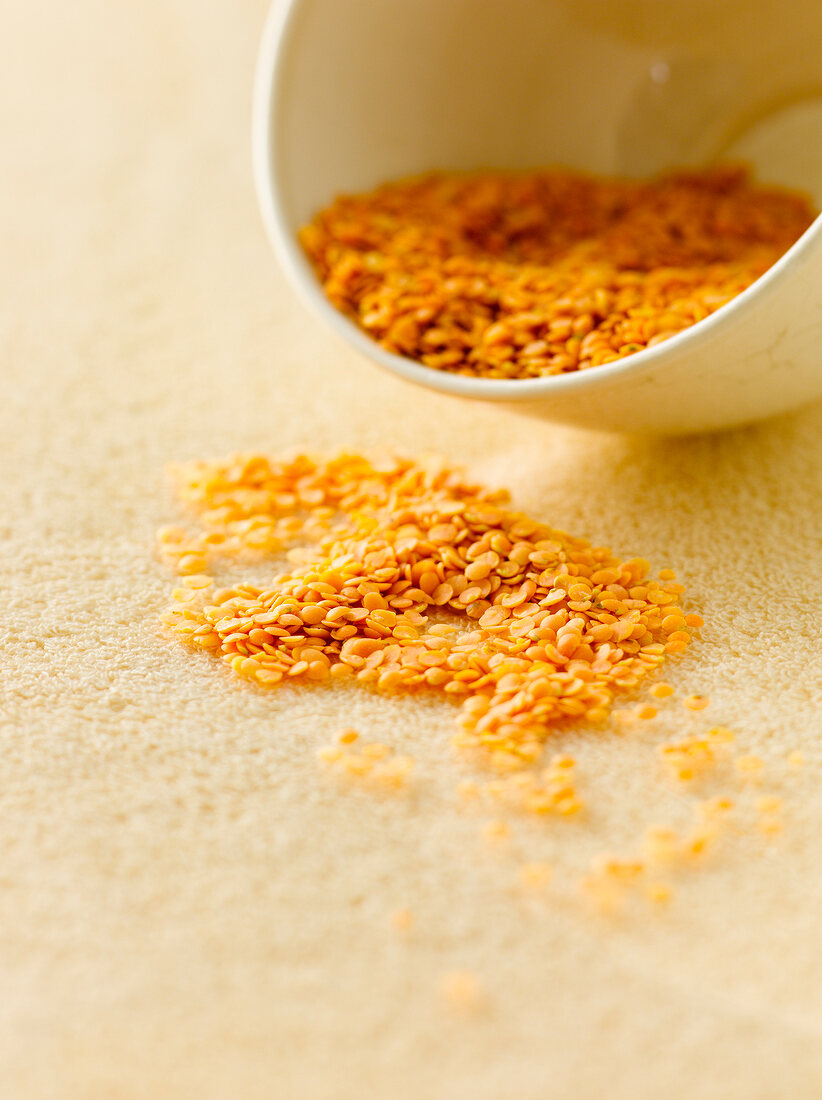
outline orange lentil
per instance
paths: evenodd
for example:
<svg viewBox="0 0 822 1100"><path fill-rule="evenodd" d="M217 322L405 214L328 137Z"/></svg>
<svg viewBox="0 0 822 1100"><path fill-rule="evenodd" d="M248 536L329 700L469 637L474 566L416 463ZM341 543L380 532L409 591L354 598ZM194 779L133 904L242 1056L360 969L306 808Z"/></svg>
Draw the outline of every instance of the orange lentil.
<svg viewBox="0 0 822 1100"><path fill-rule="evenodd" d="M392 913L391 918L391 923L396 931L402 933L408 933L413 929L414 923L414 917L410 910L406 908L399 908Z"/></svg>
<svg viewBox="0 0 822 1100"><path fill-rule="evenodd" d="M700 695L691 695L683 698L683 705L687 708L691 710L697 711L705 709L709 705L709 701L708 697Z"/></svg>
<svg viewBox="0 0 822 1100"><path fill-rule="evenodd" d="M646 885L643 892L646 898L655 905L666 905L672 900L673 894L671 887L666 884L654 882Z"/></svg>
<svg viewBox="0 0 822 1100"><path fill-rule="evenodd" d="M458 797L464 801L471 801L479 797L480 791L478 784L472 780L464 780L459 782L456 789Z"/></svg>
<svg viewBox="0 0 822 1100"><path fill-rule="evenodd" d="M440 983L440 993L447 1007L461 1013L471 1013L477 1010L481 1001L481 986L476 976L472 972L460 971L445 974Z"/></svg>
<svg viewBox="0 0 822 1100"><path fill-rule="evenodd" d="M806 197L778 188L755 185L742 167L726 166L699 171L669 173L651 181L599 178L563 170L474 174L433 173L384 185L369 193L339 197L300 232L300 240L331 302L386 348L435 369L476 377L512 379L533 378L595 367L655 345L712 313L762 275L812 223L815 213ZM433 539L451 540L446 521Z"/></svg>
<svg viewBox="0 0 822 1100"><path fill-rule="evenodd" d="M756 800L756 808L759 814L758 823L759 831L766 835L774 835L782 831L783 827L782 815L783 804L781 798L774 796L763 796Z"/></svg>
<svg viewBox="0 0 822 1100"><path fill-rule="evenodd" d="M644 851L649 863L667 863L675 861L679 856L681 848L681 838L675 830L667 826L657 825L649 827L646 831L644 839Z"/></svg>
<svg viewBox="0 0 822 1100"><path fill-rule="evenodd" d="M734 809L734 801L726 797L717 797L701 802L697 808L701 818L705 820L715 820L723 817L729 813Z"/></svg>
<svg viewBox="0 0 822 1100"><path fill-rule="evenodd" d="M581 881L582 889L603 915L610 915L619 909L625 898L626 893L641 882L646 868L644 861L633 859L620 859L609 856L599 856L592 861L590 871Z"/></svg>
<svg viewBox="0 0 822 1100"><path fill-rule="evenodd" d="M758 829L765 835L774 835L782 831L784 827L783 823L780 817L776 815L762 815L758 822Z"/></svg>
<svg viewBox="0 0 822 1100"><path fill-rule="evenodd" d="M663 763L675 777L684 782L690 781L712 769L717 762L718 756L718 747L710 736L693 736L681 741L662 745L660 751Z"/></svg>
<svg viewBox="0 0 822 1100"><path fill-rule="evenodd" d="M674 693L674 688L669 684L665 682L659 682L651 687L650 692L651 695L659 699L668 697Z"/></svg>
<svg viewBox="0 0 822 1100"><path fill-rule="evenodd" d="M183 586L193 589L201 589L209 587L213 582L213 578L204 574L191 574L183 577Z"/></svg>
<svg viewBox="0 0 822 1100"><path fill-rule="evenodd" d="M548 884L551 878L552 870L551 865L543 862L535 862L522 865L519 869L519 881L522 886L528 889L536 891L544 889Z"/></svg>
<svg viewBox="0 0 822 1100"><path fill-rule="evenodd" d="M735 766L738 774L744 779L749 780L754 782L758 781L764 769L764 761L758 756L754 754L749 754L738 757L735 762Z"/></svg>
<svg viewBox="0 0 822 1100"><path fill-rule="evenodd" d="M506 822L497 819L487 822L482 828L481 834L484 839L490 842L494 842L506 840L510 837L510 828Z"/></svg>
<svg viewBox="0 0 822 1100"><path fill-rule="evenodd" d="M757 810L761 813L766 814L779 813L782 809L782 801L779 797L773 796L764 796L757 799L756 806Z"/></svg>
<svg viewBox="0 0 822 1100"><path fill-rule="evenodd" d="M709 729L707 736L716 743L728 743L733 742L735 738L733 732L726 727L720 726Z"/></svg>
<svg viewBox="0 0 822 1100"><path fill-rule="evenodd" d="M580 883L581 888L584 894L594 905L603 917L609 917L616 914L624 901L625 885L610 876L595 872L591 872L583 877Z"/></svg>

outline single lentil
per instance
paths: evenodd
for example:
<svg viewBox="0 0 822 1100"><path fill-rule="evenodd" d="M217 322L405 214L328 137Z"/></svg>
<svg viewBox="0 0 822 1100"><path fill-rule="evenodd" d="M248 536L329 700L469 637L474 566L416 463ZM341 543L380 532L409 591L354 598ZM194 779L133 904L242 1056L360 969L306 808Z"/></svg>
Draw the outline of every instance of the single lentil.
<svg viewBox="0 0 822 1100"><path fill-rule="evenodd" d="M723 743L727 744L735 741L735 736L731 730L723 726L719 726L708 729L707 737L715 743Z"/></svg>
<svg viewBox="0 0 822 1100"><path fill-rule="evenodd" d="M406 786L415 766L413 758L403 755L396 755L390 747L380 743L362 743L355 731L344 731L334 743L319 749L317 756L322 763L334 769L337 774L383 788L401 790ZM353 749L355 741L358 747Z"/></svg>
<svg viewBox="0 0 822 1100"><path fill-rule="evenodd" d="M756 800L756 807L759 812L765 814L771 814L781 812L783 806L782 799L776 796L763 796Z"/></svg>
<svg viewBox="0 0 822 1100"><path fill-rule="evenodd" d="M492 843L497 843L501 841L506 841L510 838L511 832L510 827L506 822L496 819L487 822L483 826L481 832L483 839Z"/></svg>
<svg viewBox="0 0 822 1100"><path fill-rule="evenodd" d="M532 891L543 891L549 883L552 875L552 869L550 864L543 862L535 862L522 865L519 869L519 882L525 888Z"/></svg>
<svg viewBox="0 0 822 1100"><path fill-rule="evenodd" d="M415 923L413 914L408 908L399 908L392 913L391 922L395 930L400 933L407 934L413 929Z"/></svg>
<svg viewBox="0 0 822 1100"><path fill-rule="evenodd" d="M481 987L477 978L473 973L465 971L446 973L440 983L440 993L447 1007L456 1012L468 1014L475 1012L481 1005Z"/></svg>
<svg viewBox="0 0 822 1100"><path fill-rule="evenodd" d="M761 778L764 768L764 762L760 757L755 754L747 754L737 758L735 764L737 772L742 779L756 784Z"/></svg>
<svg viewBox="0 0 822 1100"><path fill-rule="evenodd" d="M655 882L646 884L644 891L645 896L653 905L662 906L669 904L673 897L673 892L670 886L664 883Z"/></svg>

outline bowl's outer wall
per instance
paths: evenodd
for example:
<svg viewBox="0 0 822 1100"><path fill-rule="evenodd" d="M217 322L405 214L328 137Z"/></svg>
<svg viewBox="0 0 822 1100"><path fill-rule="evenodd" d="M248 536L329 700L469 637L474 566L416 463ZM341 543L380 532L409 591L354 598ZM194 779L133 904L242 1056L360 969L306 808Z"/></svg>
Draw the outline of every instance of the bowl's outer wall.
<svg viewBox="0 0 822 1100"><path fill-rule="evenodd" d="M687 0L550 0L379 0L276 0L260 55L255 102L255 169L264 217L290 275L314 307L370 357L417 382L473 396L506 400L476 381L439 376L384 352L327 304L296 244L296 229L334 195L430 168L523 167L554 163L595 171L643 175L676 164L699 164L723 154L758 119L805 96L822 95L822 4L815 0ZM817 223L766 287L765 281L697 329L636 360L631 370L585 372L574 384L518 391L514 400L523 411L589 427L641 431L691 431L743 423L796 405L822 392L822 371L814 348L822 331L822 290L817 290L822 245ZM786 181L783 148L779 178ZM766 179L768 164L755 165Z"/></svg>

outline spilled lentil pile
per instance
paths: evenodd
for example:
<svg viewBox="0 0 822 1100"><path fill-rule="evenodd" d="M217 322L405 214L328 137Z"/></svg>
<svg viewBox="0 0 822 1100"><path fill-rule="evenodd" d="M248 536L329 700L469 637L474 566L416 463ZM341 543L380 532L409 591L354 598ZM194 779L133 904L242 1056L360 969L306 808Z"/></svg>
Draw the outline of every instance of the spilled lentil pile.
<svg viewBox="0 0 822 1100"><path fill-rule="evenodd" d="M385 348L438 370L479 378L524 379L561 374L603 365L655 345L712 314L761 276L812 223L815 213L807 197L779 188L756 185L743 167L671 173L649 181L601 178L561 170L478 174L434 173L384 185L369 193L340 197L301 230L300 241L330 301Z"/></svg>
<svg viewBox="0 0 822 1100"><path fill-rule="evenodd" d="M422 464L393 458L378 464L353 454L325 461L302 455L285 462L254 454L220 463L196 462L176 470L180 494L200 522L196 535L175 527L160 532L160 550L182 576L168 620L175 632L189 644L218 654L236 674L266 688L291 680L354 680L382 692L434 688L462 704L457 745L487 756L502 770L523 768L537 760L553 725L569 718L603 722L617 694L631 689L669 655L682 651L701 620L681 607L682 588L666 573L654 580L643 558L624 559L509 508L506 495L467 482L460 472L436 462ZM247 584L218 590L209 571L221 559L287 554L296 567L264 588ZM561 765L535 783L532 796L557 812L574 812L577 799Z"/></svg>
<svg viewBox="0 0 822 1100"><path fill-rule="evenodd" d="M219 656L233 673L264 690L292 681L351 682L383 694L435 690L461 705L455 744L493 772L459 782L456 797L468 809L567 819L585 809L576 784L577 759L562 751L542 760L546 742L569 722L610 724L612 734L645 726L679 693L657 678L647 693L654 703L637 701L632 690L670 656L682 652L703 620L683 608L683 588L667 568L652 578L647 560L624 559L510 508L506 492L490 492L443 463L344 454L336 458L240 456L221 462L193 462L173 469L179 495L194 518L196 530L168 526L159 532L159 552L180 577L165 621L184 643ZM762 788L766 767L761 757L734 749L735 735L724 726L712 726L656 747L660 774L697 795L690 824L650 823L627 854L598 854L576 882L585 898L606 916L638 901L660 907L672 900L672 880L702 862L724 839L752 829L768 840L783 830L782 799ZM405 792L413 786L416 760L344 727L316 753L323 768L345 784L381 792ZM532 896L544 894L555 880L550 862L529 860L519 866L515 889ZM266 587L245 583L219 589L214 574L239 566L272 571ZM505 819L491 818L480 829L485 845L509 845L512 829ZM697 715L709 705L707 697L690 694L677 698L684 711ZM446 980L445 1001L462 1003L462 977ZM394 914L393 926L405 935L413 925L413 914L403 907ZM791 772L802 766L802 753L791 752L783 765ZM273 576L276 561L290 562L289 572Z"/></svg>

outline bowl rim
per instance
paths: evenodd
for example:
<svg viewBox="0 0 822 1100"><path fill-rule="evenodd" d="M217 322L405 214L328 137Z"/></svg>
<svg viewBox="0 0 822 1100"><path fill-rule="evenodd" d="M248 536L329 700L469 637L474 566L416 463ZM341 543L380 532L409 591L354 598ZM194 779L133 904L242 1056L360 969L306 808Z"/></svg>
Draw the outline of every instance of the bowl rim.
<svg viewBox="0 0 822 1100"><path fill-rule="evenodd" d="M253 175L257 198L267 235L278 259L302 300L348 343L387 370L421 386L462 397L495 401L518 402L568 393L575 390L606 388L625 376L672 364L711 338L770 291L822 231L822 212L795 242L765 273L718 310L659 344L614 361L586 369L532 379L499 379L475 378L435 369L387 350L329 301L296 237L283 204L278 179L282 160L280 114L285 97L278 94L284 78L284 61L299 0L272 0L259 45L253 86L251 137Z"/></svg>

